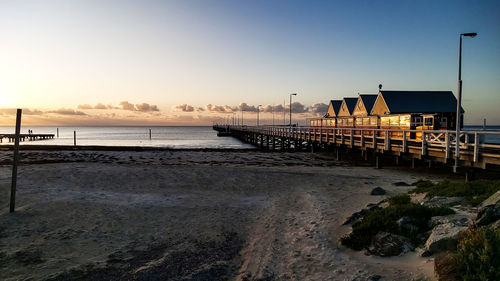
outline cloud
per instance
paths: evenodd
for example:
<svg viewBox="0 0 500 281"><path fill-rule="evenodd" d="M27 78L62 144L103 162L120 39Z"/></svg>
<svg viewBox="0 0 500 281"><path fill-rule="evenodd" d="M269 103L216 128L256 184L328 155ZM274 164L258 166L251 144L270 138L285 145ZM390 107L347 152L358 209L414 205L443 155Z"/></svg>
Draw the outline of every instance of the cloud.
<svg viewBox="0 0 500 281"><path fill-rule="evenodd" d="M131 103L130 103L127 101L122 101L121 103L120 101L120 106L121 106L123 110L128 110L133 111L135 110L135 106Z"/></svg>
<svg viewBox="0 0 500 281"><path fill-rule="evenodd" d="M81 115L79 116L87 115L87 114L81 111L76 111L72 109L68 109L62 108L60 109L51 111L47 111L47 113L53 113L61 115Z"/></svg>
<svg viewBox="0 0 500 281"><path fill-rule="evenodd" d="M251 106L244 102L242 103L238 106L237 107L239 111L252 112L257 112L257 107L253 106L253 105Z"/></svg>
<svg viewBox="0 0 500 281"><path fill-rule="evenodd" d="M327 112L329 105L328 105L324 103L315 103L317 104L313 104L310 108L310 110L312 113L319 114L325 114Z"/></svg>
<svg viewBox="0 0 500 281"><path fill-rule="evenodd" d="M99 103L93 107L95 108L93 109L109 109L109 107L101 103Z"/></svg>
<svg viewBox="0 0 500 281"><path fill-rule="evenodd" d="M78 107L76 108L83 110L93 109L93 107L89 104L81 104L83 105L78 105Z"/></svg>
<svg viewBox="0 0 500 281"><path fill-rule="evenodd" d="M136 111L143 112L155 112L159 111L158 107L155 105L151 105L147 103L143 103L134 105L135 104L130 103L127 101L121 101L120 104L122 110Z"/></svg>
<svg viewBox="0 0 500 281"><path fill-rule="evenodd" d="M301 103L299 102L293 102L291 107L292 109L292 113L307 113L309 110L310 109ZM290 109L290 105L287 105L286 108L287 109L289 110Z"/></svg>
<svg viewBox="0 0 500 281"><path fill-rule="evenodd" d="M188 112L193 112L195 110L193 106L186 104L181 104L183 105L179 105L175 106L175 108L177 111Z"/></svg>
<svg viewBox="0 0 500 281"><path fill-rule="evenodd" d="M207 110L211 112L226 113L235 111L233 109L233 108L227 105L223 106L208 104L207 103L206 108Z"/></svg>
<svg viewBox="0 0 500 281"><path fill-rule="evenodd" d="M156 105L151 105L147 103L143 103L141 104L137 104L135 105L136 111L145 112L152 112L159 111L159 110Z"/></svg>
<svg viewBox="0 0 500 281"><path fill-rule="evenodd" d="M22 110L22 115L42 115L44 112L37 109L29 110L31 109L25 108L23 109ZM17 109L15 108L3 108L5 109L0 109L0 115L16 115L17 111Z"/></svg>

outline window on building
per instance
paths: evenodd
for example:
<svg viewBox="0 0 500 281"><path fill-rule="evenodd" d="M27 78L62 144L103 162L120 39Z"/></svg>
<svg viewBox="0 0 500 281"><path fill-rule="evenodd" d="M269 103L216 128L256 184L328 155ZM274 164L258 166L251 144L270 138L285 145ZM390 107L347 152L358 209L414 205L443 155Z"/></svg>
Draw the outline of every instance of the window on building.
<svg viewBox="0 0 500 281"><path fill-rule="evenodd" d="M422 126L422 117L420 116L414 116L413 119L413 125L416 126Z"/></svg>
<svg viewBox="0 0 500 281"><path fill-rule="evenodd" d="M433 126L433 117L427 117L429 118L425 118L425 126Z"/></svg>

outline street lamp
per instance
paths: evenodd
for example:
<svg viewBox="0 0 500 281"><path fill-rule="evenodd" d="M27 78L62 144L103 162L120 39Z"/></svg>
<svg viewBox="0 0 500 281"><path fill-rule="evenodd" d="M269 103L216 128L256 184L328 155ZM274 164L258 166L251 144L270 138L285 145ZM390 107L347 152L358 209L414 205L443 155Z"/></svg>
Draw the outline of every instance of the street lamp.
<svg viewBox="0 0 500 281"><path fill-rule="evenodd" d="M459 162L460 140L461 115L461 107L462 91L461 68L462 46L462 36L470 37L474 37L478 34L474 32L475 33L461 33L459 41L459 60L458 83L458 91L456 119L456 147L455 156L454 173L456 173L458 168Z"/></svg>
<svg viewBox="0 0 500 281"><path fill-rule="evenodd" d="M290 127L292 127L292 96L296 96L297 95L296 93L292 93L291 95L290 93Z"/></svg>
<svg viewBox="0 0 500 281"><path fill-rule="evenodd" d="M257 127L259 127L259 120L260 106L261 106L263 105L258 105L257 108Z"/></svg>

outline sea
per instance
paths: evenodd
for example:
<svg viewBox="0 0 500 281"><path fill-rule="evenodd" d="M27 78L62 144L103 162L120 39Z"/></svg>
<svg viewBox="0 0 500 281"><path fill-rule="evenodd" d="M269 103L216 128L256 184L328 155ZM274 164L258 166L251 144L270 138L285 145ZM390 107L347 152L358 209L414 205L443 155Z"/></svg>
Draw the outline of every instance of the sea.
<svg viewBox="0 0 500 281"><path fill-rule="evenodd" d="M52 134L56 135L59 130L59 136L52 139L22 142L23 145L74 145L74 133L76 130L76 145L122 146L159 147L177 149L243 149L254 148L253 146L242 142L232 137L218 137L217 132L213 130L211 126L173 126L151 127L127 127L123 126L107 127L60 127L38 126L23 126L21 130L21 134L27 134L29 129L34 134ZM11 134L15 132L15 127L0 127L0 134ZM3 144L7 144L7 139L4 139ZM149 137L149 130L151 130L151 140Z"/></svg>
<svg viewBox="0 0 500 281"><path fill-rule="evenodd" d="M76 132L76 141L77 145L120 146L159 147L177 149L248 149L254 146L244 143L232 137L218 137L217 132L213 130L211 126L171 126L151 127L131 126L95 127L61 127L39 126L23 126L21 130L21 134L27 134L29 129L34 134L57 134L57 129L60 136L53 139L32 141L28 141L21 143L28 145L74 145L74 132ZM488 126L484 128L481 126L465 126L464 130L473 130L489 132L500 132L500 126ZM500 144L500 135L486 135L485 142L491 143ZM0 134L11 134L15 132L15 127L4 127L0 126ZM151 130L151 140L149 137L149 130ZM8 144L5 138L3 144Z"/></svg>

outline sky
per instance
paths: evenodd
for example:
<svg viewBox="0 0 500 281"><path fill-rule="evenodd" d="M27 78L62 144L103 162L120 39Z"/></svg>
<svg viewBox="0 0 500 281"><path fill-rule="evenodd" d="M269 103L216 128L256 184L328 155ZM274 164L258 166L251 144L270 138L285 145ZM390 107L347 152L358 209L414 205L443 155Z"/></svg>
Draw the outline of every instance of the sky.
<svg viewBox="0 0 500 281"><path fill-rule="evenodd" d="M289 108L289 93L297 93L292 108L299 120L324 113L329 100L356 96L360 93L376 93L379 83L387 90L450 90L457 93L459 33L478 32L477 38L464 38L462 57L463 103L466 124L481 124L484 117L491 124L500 125L500 103L500 1L258 1L216 1L212 0L160 1L50 1L17 1L1 0L0 8L0 125L13 125L13 108L24 108L23 123L35 125L207 125L222 118L241 115L241 109L246 109L247 122L255 121L257 105L262 105L261 119L271 122L271 106L280 105L275 111Z"/></svg>

